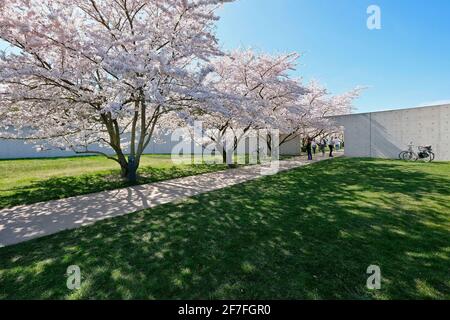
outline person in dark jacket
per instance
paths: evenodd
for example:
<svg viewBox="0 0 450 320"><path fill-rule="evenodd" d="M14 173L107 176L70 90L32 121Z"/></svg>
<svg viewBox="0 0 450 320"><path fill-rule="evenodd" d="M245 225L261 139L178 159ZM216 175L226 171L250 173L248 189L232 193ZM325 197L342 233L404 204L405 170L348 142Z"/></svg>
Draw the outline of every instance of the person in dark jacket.
<svg viewBox="0 0 450 320"><path fill-rule="evenodd" d="M335 139L332 137L329 142L329 146L330 152L329 157L331 158L335 157L333 155L333 153L335 146Z"/></svg>
<svg viewBox="0 0 450 320"><path fill-rule="evenodd" d="M308 156L308 160L313 160L312 151L312 139L309 137L307 137L306 148Z"/></svg>
<svg viewBox="0 0 450 320"><path fill-rule="evenodd" d="M316 155L317 145L316 141L313 139L312 142L312 146L313 154Z"/></svg>
<svg viewBox="0 0 450 320"><path fill-rule="evenodd" d="M319 149L322 153L322 157L325 157L325 151L327 143L327 140L324 138L322 138L320 142Z"/></svg>

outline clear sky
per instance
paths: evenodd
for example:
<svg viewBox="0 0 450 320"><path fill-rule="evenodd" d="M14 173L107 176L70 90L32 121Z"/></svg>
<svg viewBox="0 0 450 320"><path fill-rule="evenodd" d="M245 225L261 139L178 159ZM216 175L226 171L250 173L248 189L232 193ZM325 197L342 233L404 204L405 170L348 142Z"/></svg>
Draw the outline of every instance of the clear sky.
<svg viewBox="0 0 450 320"><path fill-rule="evenodd" d="M221 18L217 32L223 48L249 47L273 53L297 51L303 54L300 65L295 74L307 80L316 79L323 83L334 93L339 93L360 85L370 86L356 103L357 111L362 112L410 107L450 100L450 0L238 0L221 8ZM367 7L374 4L381 8L381 30L369 30L366 23L368 18Z"/></svg>

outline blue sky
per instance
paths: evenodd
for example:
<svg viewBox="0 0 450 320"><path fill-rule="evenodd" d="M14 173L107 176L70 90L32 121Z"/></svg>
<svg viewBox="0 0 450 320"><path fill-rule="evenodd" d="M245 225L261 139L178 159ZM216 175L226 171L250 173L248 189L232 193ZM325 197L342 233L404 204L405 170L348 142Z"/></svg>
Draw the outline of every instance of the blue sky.
<svg viewBox="0 0 450 320"><path fill-rule="evenodd" d="M221 19L218 26L217 32L223 48L250 47L272 53L297 51L303 54L299 67L295 74L302 77L306 80L317 79L328 87L332 93L339 93L360 85L370 86L356 103L358 112L403 108L450 100L450 0L444 0L246 0L238 0L233 3L225 5L220 11ZM382 30L369 30L366 25L368 5L376 4L381 8Z"/></svg>

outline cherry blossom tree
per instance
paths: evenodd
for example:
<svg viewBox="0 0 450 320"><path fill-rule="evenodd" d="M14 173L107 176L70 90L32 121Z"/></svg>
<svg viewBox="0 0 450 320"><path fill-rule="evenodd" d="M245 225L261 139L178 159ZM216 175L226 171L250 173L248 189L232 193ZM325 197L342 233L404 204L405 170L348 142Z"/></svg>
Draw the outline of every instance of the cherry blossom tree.
<svg viewBox="0 0 450 320"><path fill-rule="evenodd" d="M280 121L279 125L282 129L284 134L280 140L280 145L284 144L299 137L304 138L309 137L313 139L320 136L324 136L339 132L341 129L331 117L333 116L351 113L353 109L353 101L358 98L364 88L358 87L342 94L338 95L331 95L325 87L321 85L316 81L311 81L307 87L306 92L297 103L297 108L293 112L278 114L277 116Z"/></svg>
<svg viewBox="0 0 450 320"><path fill-rule="evenodd" d="M212 61L212 71L205 79L207 85L215 88L218 92L227 93L221 103L225 109L215 113L202 114L201 119L211 140L217 144L225 163L227 159L227 152L233 152L242 138L250 129L266 129L268 133L266 141L269 151L273 143L271 131L276 128L281 134L279 141L280 146L294 139L307 136L315 137L337 130L336 125L329 117L335 115L350 113L353 101L359 96L361 88L357 88L341 95L332 96L328 93L327 89L314 80L305 87L301 80L290 75L290 71L295 70L299 57L297 53L278 55L270 55L249 50L237 50ZM235 138L231 147L225 147L223 142L230 135Z"/></svg>
<svg viewBox="0 0 450 320"><path fill-rule="evenodd" d="M285 110L290 109L289 115L299 112L299 107L292 103L298 101L305 92L300 80L290 77L289 72L295 68L299 55L295 53L276 55L270 55L262 53L257 53L251 50L237 50L213 60L211 64L211 72L205 79L205 85L221 93L220 103L223 108L219 111L202 114L197 118L203 122L205 133L217 146L223 157L223 162L229 162L230 152L234 152L242 138L252 129L274 129L278 125L276 114L289 113ZM227 139L230 135L234 138L231 142ZM229 145L224 145L226 140Z"/></svg>
<svg viewBox="0 0 450 320"><path fill-rule="evenodd" d="M213 30L217 17L214 12L220 5L233 0L1 0L0 5L0 39L8 43L11 49L0 54L0 124L2 128L1 137L20 139L45 139L50 146L72 150L80 154L100 153L120 164L123 177L134 179L143 152L154 136L162 126L175 125L192 112L216 114L221 107L217 102L215 88L204 85L211 68L206 67L211 58L221 56ZM91 150L95 144L110 147L112 154ZM15 131L6 130L13 127Z"/></svg>

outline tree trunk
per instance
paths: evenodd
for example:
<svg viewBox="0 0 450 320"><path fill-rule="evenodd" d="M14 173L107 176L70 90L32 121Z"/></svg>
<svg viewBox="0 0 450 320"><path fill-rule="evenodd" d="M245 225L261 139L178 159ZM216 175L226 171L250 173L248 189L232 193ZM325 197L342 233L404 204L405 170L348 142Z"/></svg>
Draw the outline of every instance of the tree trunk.
<svg viewBox="0 0 450 320"><path fill-rule="evenodd" d="M226 164L228 168L235 168L236 166L236 164L234 162L234 157L233 159L234 153L232 152L233 151L227 150L231 152L229 154L225 148L223 148L222 153L223 164Z"/></svg>
<svg viewBox="0 0 450 320"><path fill-rule="evenodd" d="M223 164L227 164L227 152L225 148L222 149L222 154Z"/></svg>
<svg viewBox="0 0 450 320"><path fill-rule="evenodd" d="M137 166L133 166L128 168L127 177L127 181L130 183L136 183L137 181L137 171L138 167Z"/></svg>
<svg viewBox="0 0 450 320"><path fill-rule="evenodd" d="M121 164L121 178L126 179L128 175L128 169L127 167L123 167Z"/></svg>
<svg viewBox="0 0 450 320"><path fill-rule="evenodd" d="M136 183L137 181L137 171L138 167L135 165L130 165L130 163L126 162L125 163L121 163L121 177L130 183Z"/></svg>

